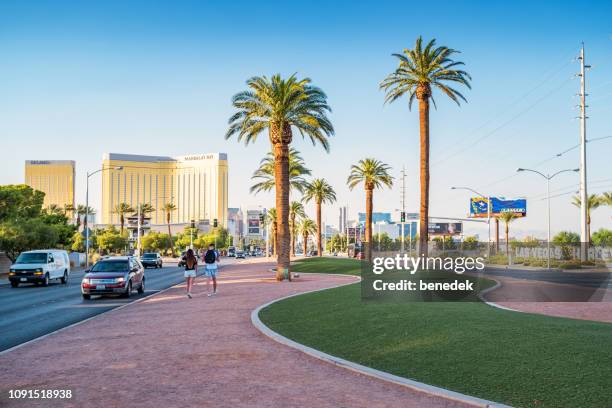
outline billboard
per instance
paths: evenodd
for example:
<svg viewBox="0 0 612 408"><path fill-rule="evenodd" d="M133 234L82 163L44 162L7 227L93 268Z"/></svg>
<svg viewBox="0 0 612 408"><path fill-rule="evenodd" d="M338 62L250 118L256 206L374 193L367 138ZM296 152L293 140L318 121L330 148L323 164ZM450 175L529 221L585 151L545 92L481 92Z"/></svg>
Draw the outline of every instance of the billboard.
<svg viewBox="0 0 612 408"><path fill-rule="evenodd" d="M456 223L428 223L428 231L430 235L460 235L462 232L462 222Z"/></svg>
<svg viewBox="0 0 612 408"><path fill-rule="evenodd" d="M261 226L260 217L263 213L261 211L255 210L256 211L249 210L247 213L247 235L262 235L262 230Z"/></svg>
<svg viewBox="0 0 612 408"><path fill-rule="evenodd" d="M504 200L494 197L490 197L491 205L491 216L494 217L506 212L510 212L514 213L519 217L526 217L526 199ZM470 200L470 217L475 218L486 218L488 214L488 203L487 198L481 197L472 197Z"/></svg>

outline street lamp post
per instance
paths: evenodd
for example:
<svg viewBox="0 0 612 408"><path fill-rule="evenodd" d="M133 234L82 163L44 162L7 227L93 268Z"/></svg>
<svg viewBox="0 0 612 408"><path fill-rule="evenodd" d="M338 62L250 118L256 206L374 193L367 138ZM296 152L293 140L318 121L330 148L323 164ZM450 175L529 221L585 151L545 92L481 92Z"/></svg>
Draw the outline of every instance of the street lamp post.
<svg viewBox="0 0 612 408"><path fill-rule="evenodd" d="M581 169L567 169L559 171L551 175L546 175L536 170L529 169L523 168L518 168L517 172L529 171L538 174L543 177L547 180L547 222L548 226L547 231L547 269L550 269L550 252L551 230L551 226L550 187L550 180L559 174L566 172L577 172Z"/></svg>
<svg viewBox="0 0 612 408"><path fill-rule="evenodd" d="M86 228L85 226L86 246L86 270L89 266L89 225L88 221L89 211L89 178L94 175L100 172L107 170L122 170L124 166L119 166L115 167L104 167L95 171L90 173L88 172L86 176L86 202L85 207L86 207L85 220Z"/></svg>
<svg viewBox="0 0 612 408"><path fill-rule="evenodd" d="M470 191L487 200L487 218L488 234L487 253L487 257L490 258L491 236L490 226L491 214L491 197L488 195L486 196L468 187L451 187L451 189L456 190L461 189Z"/></svg>

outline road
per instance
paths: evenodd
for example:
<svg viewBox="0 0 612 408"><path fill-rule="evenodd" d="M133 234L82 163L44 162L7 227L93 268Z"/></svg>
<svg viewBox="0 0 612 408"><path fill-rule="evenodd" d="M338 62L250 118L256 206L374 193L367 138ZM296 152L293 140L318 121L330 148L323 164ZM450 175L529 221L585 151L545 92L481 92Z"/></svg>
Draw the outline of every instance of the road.
<svg viewBox="0 0 612 408"><path fill-rule="evenodd" d="M555 269L547 270L534 270L506 268L496 268L490 267L485 270L485 275L489 275L512 278L546 282L550 283L565 284L593 288L612 289L612 273L608 272L599 272L563 271Z"/></svg>
<svg viewBox="0 0 612 408"><path fill-rule="evenodd" d="M0 284L0 351L5 350L64 327L150 295L184 281L182 268L173 265L157 269L146 269L146 290L144 294L140 295L134 292L130 298L106 297L95 297L88 301L82 299L80 288L80 283L84 273L80 271L71 273L69 281L67 285L52 281L48 287L36 286L32 284L21 285L17 288L11 288L9 284ZM229 259L224 259L221 265L234 262Z"/></svg>

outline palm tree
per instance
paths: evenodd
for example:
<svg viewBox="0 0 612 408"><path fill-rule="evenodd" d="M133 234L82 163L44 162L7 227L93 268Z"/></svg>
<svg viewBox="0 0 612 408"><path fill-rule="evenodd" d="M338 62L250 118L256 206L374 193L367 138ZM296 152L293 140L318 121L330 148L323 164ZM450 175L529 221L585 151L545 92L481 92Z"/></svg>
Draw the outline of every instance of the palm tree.
<svg viewBox="0 0 612 408"><path fill-rule="evenodd" d="M73 204L65 204L63 208L66 215L68 217L71 219L73 218L74 214L75 208Z"/></svg>
<svg viewBox="0 0 612 408"><path fill-rule="evenodd" d="M298 232L299 226L299 220L306 217L306 214L302 203L298 201L292 201L289 207L289 223L290 231L291 255L295 257L295 249L296 237Z"/></svg>
<svg viewBox="0 0 612 408"><path fill-rule="evenodd" d="M113 210L113 213L118 215L119 217L120 225L120 229L121 235L123 235L125 223L125 214L129 214L134 212L134 209L128 204L124 202L116 205Z"/></svg>
<svg viewBox="0 0 612 408"><path fill-rule="evenodd" d="M420 137L420 225L419 232L420 240L419 244L421 253L427 256L429 199L429 100L435 104L432 93L433 88L437 88L459 105L461 100L466 101L465 97L458 91L447 84L453 82L470 88L470 76L467 72L455 68L464 64L454 60L450 57L459 51L443 46L436 47L434 38L423 48L422 37L418 36L414 49L404 49L403 54L392 54L399 59L399 67L381 82L380 87L386 92L385 103L391 103L407 93L410 110L415 99L419 101Z"/></svg>
<svg viewBox="0 0 612 408"><path fill-rule="evenodd" d="M321 209L322 203L331 203L336 201L336 195L334 190L331 185L329 185L325 179L320 178L314 180L306 185L305 193L303 199L306 203L314 199L316 206L317 239L317 246L318 256L322 256L322 232Z"/></svg>
<svg viewBox="0 0 612 408"><path fill-rule="evenodd" d="M84 205L78 205L75 211L76 215L77 226L77 230L80 228L81 224L81 217L83 220L83 229L87 228L87 224L88 222L87 218L87 214L91 215L95 215L95 211L92 207L88 207Z"/></svg>
<svg viewBox="0 0 612 408"><path fill-rule="evenodd" d="M303 253L305 257L307 253L307 249L308 237L313 234L314 234L317 229L317 226L314 221L308 218L304 218L301 222L299 228L303 241Z"/></svg>
<svg viewBox="0 0 612 408"><path fill-rule="evenodd" d="M47 210L49 214L58 215L63 215L65 214L63 208L56 204L50 204L47 208Z"/></svg>
<svg viewBox="0 0 612 408"><path fill-rule="evenodd" d="M596 210L602 203L602 199L595 194L590 194L587 200L587 240L586 244L590 246L591 235L590 231L591 219L591 210ZM581 206L581 200L579 195L573 197L572 204L580 209Z"/></svg>
<svg viewBox="0 0 612 408"><path fill-rule="evenodd" d="M259 181L250 187L250 192L255 194L261 191L271 191L275 186L275 165L273 152L269 152L261 161L258 169L252 174L254 175L250 178L254 180L259 179ZM299 152L292 147L289 151L289 180L290 190L296 190L302 193L306 185L306 181L303 176L311 174L311 170L305 167L304 161Z"/></svg>
<svg viewBox="0 0 612 408"><path fill-rule="evenodd" d="M152 206L152 205L147 203L143 203L136 206L133 210L132 216L138 216L138 213L140 213L139 220L141 226L144 224L144 220L146 216L156 211ZM141 227L141 235L143 231Z"/></svg>
<svg viewBox="0 0 612 408"><path fill-rule="evenodd" d="M270 225L270 237L271 241L272 255L276 254L277 232L277 213L276 208L272 208L267 210L266 217L263 224Z"/></svg>
<svg viewBox="0 0 612 408"><path fill-rule="evenodd" d="M600 201L601 205L611 206L612 208L612 192L604 192L600 197Z"/></svg>
<svg viewBox="0 0 612 408"><path fill-rule="evenodd" d="M271 77L253 77L247 81L248 90L239 93L234 96L232 102L237 111L229 118L229 128L225 136L227 140L236 134L238 141L254 142L259 134L267 130L273 150L275 169L275 188L278 232L277 230L277 280L282 280L286 271L289 281L291 277L289 270L290 259L289 204L289 149L293 136L293 129L297 130L302 136L310 138L313 144L319 143L328 151L328 137L334 135L334 129L327 115L331 110L324 92L311 84L311 80L307 78L299 80L294 74L285 80L278 74Z"/></svg>
<svg viewBox="0 0 612 408"><path fill-rule="evenodd" d="M168 234L169 238L168 241L168 245L170 248L173 258L174 256L174 247L172 244L172 240L171 225L170 227L172 213L177 210L177 208L175 204L171 202L167 202L163 207L163 211L164 211L166 217L166 221L168 228Z"/></svg>
<svg viewBox="0 0 612 408"><path fill-rule="evenodd" d="M519 218L515 213L509 212L502 212L498 217L499 219L505 223L505 230L506 252L506 257L510 258L509 257L509 247L510 249L509 240L509 225L514 219Z"/></svg>
<svg viewBox="0 0 612 408"><path fill-rule="evenodd" d="M366 254L367 259L371 260L372 226L373 198L373 190L384 186L391 187L393 183L393 178L389 173L390 167L387 165L375 159L367 158L359 161L357 165L352 165L350 174L347 180L347 184L351 190L358 184L363 183L366 191L366 215L365 228Z"/></svg>

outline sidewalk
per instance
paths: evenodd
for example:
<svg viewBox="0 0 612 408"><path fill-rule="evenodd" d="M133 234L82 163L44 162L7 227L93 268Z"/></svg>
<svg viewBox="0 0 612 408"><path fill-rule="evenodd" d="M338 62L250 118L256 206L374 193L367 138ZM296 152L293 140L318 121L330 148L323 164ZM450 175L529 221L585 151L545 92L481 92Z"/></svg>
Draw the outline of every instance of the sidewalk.
<svg viewBox="0 0 612 408"><path fill-rule="evenodd" d="M0 356L0 406L107 407L345 407L455 407L463 405L358 374L320 361L270 340L251 325L250 314L254 308L271 300L294 293L339 285L356 278L330 275L303 275L292 283L276 283L268 269L270 264L254 261L226 266L220 273L220 295L209 298L204 295L204 279L198 278L194 300L186 299L183 285L172 288L146 300L106 314ZM75 397L70 400L7 400L7 389L71 389Z"/></svg>

